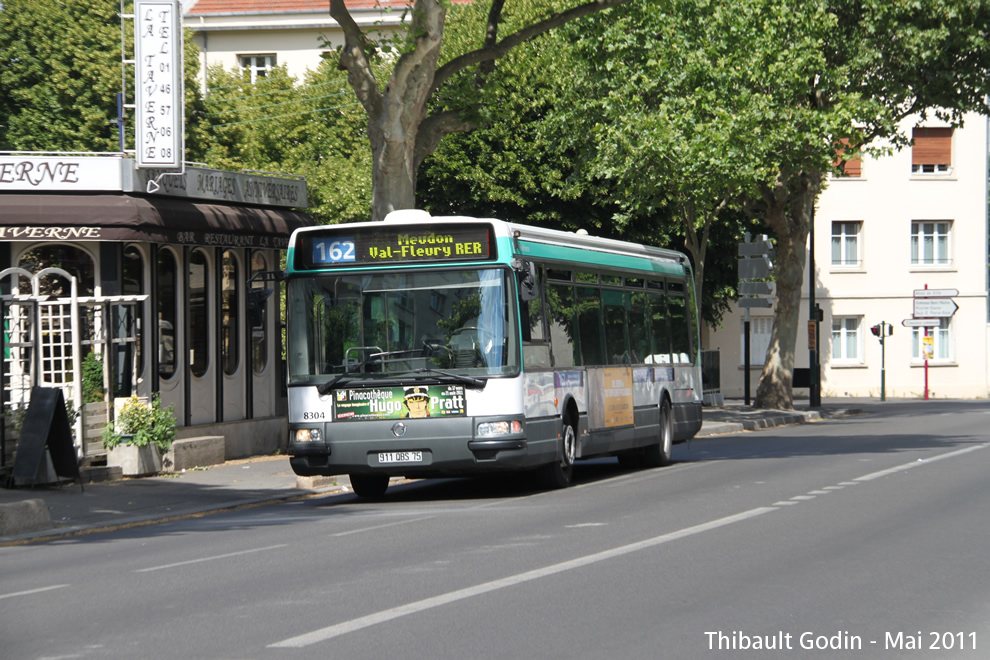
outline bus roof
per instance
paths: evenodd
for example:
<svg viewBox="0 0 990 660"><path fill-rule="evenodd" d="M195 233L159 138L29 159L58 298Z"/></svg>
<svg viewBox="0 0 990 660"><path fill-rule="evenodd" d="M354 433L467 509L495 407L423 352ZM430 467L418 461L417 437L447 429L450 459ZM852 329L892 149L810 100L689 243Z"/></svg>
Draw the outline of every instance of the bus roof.
<svg viewBox="0 0 990 660"><path fill-rule="evenodd" d="M508 262L513 256L569 264L573 267L584 264L629 271L674 273L683 274L691 269L687 256L678 251L594 236L581 232L576 233L509 222L493 218L480 218L464 216L432 216L424 210L410 209L392 212L382 221L339 224L299 228L293 232L289 244L290 253L298 246L300 237L310 233L328 233L345 232L355 229L400 225L421 227L448 224L482 224L492 227L495 238L505 251L500 251L499 261ZM288 271L295 271L291 257L288 262Z"/></svg>

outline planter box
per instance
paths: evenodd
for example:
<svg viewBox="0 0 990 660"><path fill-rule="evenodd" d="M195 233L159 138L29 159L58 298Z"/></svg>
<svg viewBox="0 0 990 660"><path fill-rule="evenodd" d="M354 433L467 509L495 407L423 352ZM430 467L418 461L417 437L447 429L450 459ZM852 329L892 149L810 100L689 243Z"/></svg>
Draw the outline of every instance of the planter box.
<svg viewBox="0 0 990 660"><path fill-rule="evenodd" d="M120 467L124 477L149 476L161 472L163 465L162 457L156 445L137 446L130 444L121 444L107 452L107 466L112 467Z"/></svg>

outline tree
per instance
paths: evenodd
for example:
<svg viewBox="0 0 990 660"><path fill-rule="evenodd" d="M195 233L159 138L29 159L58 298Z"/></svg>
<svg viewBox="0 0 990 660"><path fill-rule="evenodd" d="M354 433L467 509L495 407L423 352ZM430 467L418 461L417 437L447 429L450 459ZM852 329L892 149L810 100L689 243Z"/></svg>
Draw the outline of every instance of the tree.
<svg viewBox="0 0 990 660"><path fill-rule="evenodd" d="M449 135L420 167L417 204L434 212L500 217L524 223L569 230L584 229L598 235L684 250L685 238L668 191L676 182L668 178L677 171L641 149L621 151L600 145L616 143L666 145L669 141L648 139L644 128L628 117L633 110L642 118L642 106L634 101L641 90L657 88L657 71L642 68L653 33L626 19L637 11L641 18L650 13L638 2L561 27L513 50L488 77L478 111L478 130ZM717 326L735 294L735 263L702 265L692 256L699 289L701 312L706 323ZM733 222L725 210L721 223L710 225L707 245L720 255L734 249L746 220L737 211ZM438 93L433 111L462 107L479 94L470 83ZM467 9L449 14L445 48L465 34L474 34ZM616 44L635 31L639 36L629 40L626 49L606 53L601 44ZM716 160L719 155L711 151L707 160Z"/></svg>
<svg viewBox="0 0 990 660"><path fill-rule="evenodd" d="M706 321L715 326L728 309L727 301L734 296L735 273L717 265L710 279L708 254L715 238L716 254L732 251L744 232L762 228L743 218L739 199L761 174L763 152L750 145L749 127L738 120L746 112L747 100L711 83L723 50L743 50L741 35L726 24L734 18L734 8L693 1L635 2L565 29L577 48L574 81L564 102L574 110L557 114L558 122L572 125L569 140L586 142L582 176L587 180L599 180L622 210L623 223L634 224L636 218L655 219L660 209L679 225L685 251L690 255Z"/></svg>
<svg viewBox="0 0 990 660"><path fill-rule="evenodd" d="M306 177L309 196L307 212L319 222L328 223L365 220L370 213L371 183L371 164L366 135L366 119L348 86L345 74L336 68L332 54L316 71L307 71L302 81L288 75L284 67L276 67L253 84L245 72L239 69L228 71L219 66L208 69L208 90L201 130L207 137L202 159L211 166L231 170L246 169L294 173Z"/></svg>
<svg viewBox="0 0 990 660"><path fill-rule="evenodd" d="M549 3L543 7L542 15L503 38L499 38L505 0L492 0L480 39L481 46L453 57L438 67L449 0L415 0L409 16L406 34L387 81L381 86L373 71L373 61L378 53L378 45L366 35L352 17L343 0L330 0L330 13L344 31L345 42L340 52L340 66L348 72L348 79L368 117L368 134L372 153L373 183L372 218L381 220L390 210L415 207L416 173L424 158L433 151L443 137L454 132L474 129L477 125L463 114L469 109L450 110L428 115L430 98L455 75L470 69L477 72L477 84L481 86L497 59L503 57L515 47L570 21L630 1L626 0L597 0L558 11Z"/></svg>
<svg viewBox="0 0 990 660"><path fill-rule="evenodd" d="M902 146L910 139L899 131L902 119L931 113L958 124L965 112L988 112L986 101L990 76L990 47L985 36L990 25L990 5L962 0L919 0L911 3L882 0L841 1L822 0L795 5L769 0L756 8L751 51L761 58L752 69L774 74L760 81L765 91L768 82L779 116L789 128L787 158L777 158L773 180L762 179L751 207L765 218L777 237L776 279L777 285L776 317L754 405L767 408L793 408L791 388L803 272L814 203L836 161L836 154L843 143L865 150L882 140ZM791 53L779 49L781 41L803 44Z"/></svg>
<svg viewBox="0 0 990 660"><path fill-rule="evenodd" d="M701 0L664 2L653 0L643 5L629 5L598 43L600 79L611 79L595 97L601 121L594 125L600 146L594 161L601 172L623 180L627 188L649 204L675 203L689 224L703 230L725 199L770 225L776 239L777 297L773 330L755 405L789 409L802 284L813 205L842 151L846 158L877 143L906 144L909 139L899 132L899 121L926 111L955 122L967 111L985 111L990 50L985 35L990 24L988 3L959 0L858 0L812 0L797 4L780 0L742 0L729 4Z"/></svg>

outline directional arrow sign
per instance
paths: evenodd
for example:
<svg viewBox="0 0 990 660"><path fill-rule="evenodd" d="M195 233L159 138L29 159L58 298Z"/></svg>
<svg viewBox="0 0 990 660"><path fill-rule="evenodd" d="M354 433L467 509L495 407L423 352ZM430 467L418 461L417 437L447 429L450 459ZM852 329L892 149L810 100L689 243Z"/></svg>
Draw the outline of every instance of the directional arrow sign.
<svg viewBox="0 0 990 660"><path fill-rule="evenodd" d="M915 298L927 298L931 297L938 298L950 298L959 295L959 291L956 289L922 289L920 290L914 290L913 294Z"/></svg>
<svg viewBox="0 0 990 660"><path fill-rule="evenodd" d="M773 295L773 282L758 282L742 281L738 283L738 291L740 295Z"/></svg>
<svg viewBox="0 0 990 660"><path fill-rule="evenodd" d="M913 317L918 318L947 318L952 317L958 308L958 305L950 298L915 298L914 301Z"/></svg>
<svg viewBox="0 0 990 660"><path fill-rule="evenodd" d="M773 299L769 298L741 298L736 302L740 308L769 308L773 306Z"/></svg>
<svg viewBox="0 0 990 660"><path fill-rule="evenodd" d="M906 327L935 327L940 325L940 319L929 319L920 318L916 319L904 319L901 324Z"/></svg>
<svg viewBox="0 0 990 660"><path fill-rule="evenodd" d="M772 264L770 259L764 255L759 257L742 259L738 260L739 280L745 280L762 279L769 276L772 268Z"/></svg>
<svg viewBox="0 0 990 660"><path fill-rule="evenodd" d="M772 250L772 246L768 241L762 240L752 242L738 243L738 256L759 256L769 254Z"/></svg>

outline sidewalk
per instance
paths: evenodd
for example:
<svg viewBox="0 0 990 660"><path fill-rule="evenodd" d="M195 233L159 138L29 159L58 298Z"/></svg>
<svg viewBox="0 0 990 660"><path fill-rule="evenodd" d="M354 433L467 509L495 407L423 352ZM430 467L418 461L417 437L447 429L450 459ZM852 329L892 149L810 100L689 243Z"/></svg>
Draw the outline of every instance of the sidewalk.
<svg viewBox="0 0 990 660"><path fill-rule="evenodd" d="M81 485L73 483L50 487L0 489L0 546L84 533L124 526L132 526L264 503L336 492L350 492L347 476L299 478L292 472L287 456L266 456L228 462L202 469L198 468L175 474ZM743 406L741 401L728 401L724 407L704 407L702 428L697 437L701 437L767 428L859 413L870 407L870 399L834 399L813 410L799 400L794 411L756 410Z"/></svg>

